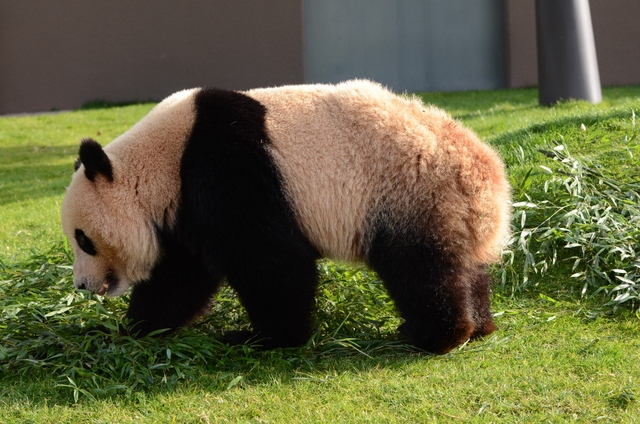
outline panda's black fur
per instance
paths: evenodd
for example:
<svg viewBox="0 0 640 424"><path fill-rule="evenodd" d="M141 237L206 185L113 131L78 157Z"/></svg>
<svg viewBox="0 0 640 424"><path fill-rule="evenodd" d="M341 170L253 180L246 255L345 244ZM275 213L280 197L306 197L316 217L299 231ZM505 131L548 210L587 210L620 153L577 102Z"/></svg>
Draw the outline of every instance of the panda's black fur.
<svg viewBox="0 0 640 424"><path fill-rule="evenodd" d="M255 335L266 348L303 345L312 331L312 314L318 281L316 262L323 255L306 234L294 209L284 176L274 157L274 145L266 128L267 108L254 97L245 93L215 89L198 89L193 92L193 120L179 162L179 197L165 202L176 206L174 214L166 207L164 214L156 214L152 226L159 253L149 273L133 285L127 317L135 323L134 331L141 335L163 328L179 328L205 312L221 283L226 280L237 293L251 320L254 333L230 333L229 340L240 344ZM405 322L400 329L416 346L431 352L444 353L472 338L485 336L496 329L491 317L489 294L490 279L484 261L467 259L465 254L454 250L437 227L427 231L397 215L393 200L381 195L366 212L362 231L354 237L357 253L367 265L379 273ZM91 139L81 144L80 159L85 176L92 183L81 190L107 190L118 183L118 161L126 160L126 154L118 158L113 167L99 145ZM72 198L62 207L68 238L76 224L68 211L80 208ZM107 264L100 268L111 290L118 285L118 267ZM97 291L101 281L81 278L75 285ZM503 185L500 163L496 162L497 177ZM98 252L105 240L97 240Z"/></svg>
<svg viewBox="0 0 640 424"><path fill-rule="evenodd" d="M265 108L252 98L240 93L207 88L196 95L196 120L181 161L181 199L174 231L168 233L158 232L164 249L163 257L153 271L149 282L134 286L127 316L141 324L135 329L145 333L158 328L176 328L187 322L208 306L209 300L225 277L240 297L257 333L270 336L262 342L267 346L292 346L304 343L311 330L311 314L317 280L316 261L318 253L302 233L286 200L279 174L264 147L270 142L264 128Z"/></svg>

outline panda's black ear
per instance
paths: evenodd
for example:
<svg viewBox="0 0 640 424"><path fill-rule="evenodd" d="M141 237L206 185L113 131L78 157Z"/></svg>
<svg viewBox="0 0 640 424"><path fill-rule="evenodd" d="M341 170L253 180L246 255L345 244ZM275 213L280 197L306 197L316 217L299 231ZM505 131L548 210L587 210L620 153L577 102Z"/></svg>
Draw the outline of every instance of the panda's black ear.
<svg viewBox="0 0 640 424"><path fill-rule="evenodd" d="M113 182L113 169L109 158L98 142L90 138L82 139L79 150L79 157L75 165L77 170L81 163L84 167L85 175L90 181L95 182L96 176L101 173L109 182Z"/></svg>

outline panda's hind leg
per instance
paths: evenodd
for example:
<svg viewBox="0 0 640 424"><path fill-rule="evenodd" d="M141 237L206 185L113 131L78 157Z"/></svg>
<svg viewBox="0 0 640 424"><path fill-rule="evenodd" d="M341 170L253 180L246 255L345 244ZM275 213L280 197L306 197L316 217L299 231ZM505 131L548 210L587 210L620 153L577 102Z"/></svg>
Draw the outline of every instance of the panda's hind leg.
<svg viewBox="0 0 640 424"><path fill-rule="evenodd" d="M471 275L471 286L472 300L474 311L474 319L476 326L471 338L474 339L485 337L498 329L493 321L490 306L490 293L491 277L485 267L478 267L477 269L470 271Z"/></svg>
<svg viewBox="0 0 640 424"><path fill-rule="evenodd" d="M374 238L369 251L368 258L369 265L379 274L404 321L400 330L415 346L426 351L438 354L445 354L470 339L476 330L475 317L474 293L471 286L474 274L456 264L455 258L449 258L432 244L409 242L383 230L378 232Z"/></svg>

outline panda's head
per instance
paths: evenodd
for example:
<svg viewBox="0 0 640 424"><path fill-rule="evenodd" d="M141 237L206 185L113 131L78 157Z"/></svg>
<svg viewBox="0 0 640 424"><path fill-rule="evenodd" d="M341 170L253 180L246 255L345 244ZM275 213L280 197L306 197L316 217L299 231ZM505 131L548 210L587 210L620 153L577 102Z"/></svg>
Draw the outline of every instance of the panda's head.
<svg viewBox="0 0 640 424"><path fill-rule="evenodd" d="M109 157L99 144L91 139L84 139L80 145L79 156L75 166L76 170L62 204L62 222L63 230L73 248L75 259L73 268L74 274L74 284L76 288L89 290L100 295L118 296L122 294L134 283L147 279L158 256L158 243L153 224L149 219L142 204L137 200L137 187L133 186L122 170L117 157Z"/></svg>

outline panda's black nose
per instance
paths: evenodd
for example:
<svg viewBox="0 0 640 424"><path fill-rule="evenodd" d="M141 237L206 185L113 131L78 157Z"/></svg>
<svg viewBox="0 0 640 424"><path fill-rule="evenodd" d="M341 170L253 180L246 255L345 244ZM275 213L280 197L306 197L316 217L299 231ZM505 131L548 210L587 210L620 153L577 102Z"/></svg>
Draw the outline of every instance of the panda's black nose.
<svg viewBox="0 0 640 424"><path fill-rule="evenodd" d="M80 283L77 287L77 289L82 290L86 289L86 284L84 282Z"/></svg>

